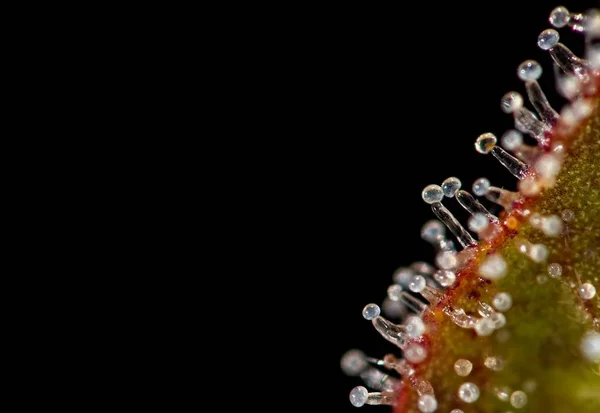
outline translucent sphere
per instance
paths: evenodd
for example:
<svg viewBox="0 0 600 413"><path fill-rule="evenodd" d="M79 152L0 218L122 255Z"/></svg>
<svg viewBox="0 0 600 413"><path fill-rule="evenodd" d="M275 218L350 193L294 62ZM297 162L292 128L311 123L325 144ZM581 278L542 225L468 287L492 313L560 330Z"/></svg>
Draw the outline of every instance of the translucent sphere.
<svg viewBox="0 0 600 413"><path fill-rule="evenodd" d="M506 149L513 151L518 149L523 143L523 136L518 130L511 129L504 134L501 139L502 146Z"/></svg>
<svg viewBox="0 0 600 413"><path fill-rule="evenodd" d="M380 307L376 304L371 303L371 304L366 305L363 309L362 316L367 320L372 320L376 318L380 315Z"/></svg>
<svg viewBox="0 0 600 413"><path fill-rule="evenodd" d="M567 25L570 19L570 14L567 8L563 7L564 6L559 6L552 10L551 15L550 13L549 21L552 26L556 28L561 28Z"/></svg>
<svg viewBox="0 0 600 413"><path fill-rule="evenodd" d="M526 81L533 81L539 79L542 73L542 69L541 65L537 62L533 60L526 60L519 65L517 71L518 76L521 80Z"/></svg>
<svg viewBox="0 0 600 413"><path fill-rule="evenodd" d="M487 357L484 361L484 365L488 368L494 371L501 371L504 367L504 363L502 359L498 357Z"/></svg>
<svg viewBox="0 0 600 413"><path fill-rule="evenodd" d="M421 318L417 316L410 316L407 320L405 324L407 333L410 337L417 338L421 336L425 331L425 326Z"/></svg>
<svg viewBox="0 0 600 413"><path fill-rule="evenodd" d="M507 271L507 266L506 262L501 255L496 253L486 257L480 265L479 270L479 274L483 277L490 280L497 280L504 277Z"/></svg>
<svg viewBox="0 0 600 413"><path fill-rule="evenodd" d="M548 50L556 46L560 39L559 33L556 30L550 29L542 31L538 38L538 42L537 43L540 48L544 50Z"/></svg>
<svg viewBox="0 0 600 413"><path fill-rule="evenodd" d="M436 256L436 263L438 267L444 270L453 270L457 268L458 263L458 259L455 253L448 251L440 251ZM441 283L440 281L436 279L437 281Z"/></svg>
<svg viewBox="0 0 600 413"><path fill-rule="evenodd" d="M503 112L508 113L512 113L519 109L523 107L523 99L521 95L517 92L509 92L504 95L501 99L501 108Z"/></svg>
<svg viewBox="0 0 600 413"><path fill-rule="evenodd" d="M584 335L581 341L580 346L581 351L584 357L591 362L596 363L600 363L600 333L594 332L589 332Z"/></svg>
<svg viewBox="0 0 600 413"><path fill-rule="evenodd" d="M388 287L387 291L387 295L391 300L395 301L399 301L401 298L402 292L403 290L401 286L397 284L393 284Z"/></svg>
<svg viewBox="0 0 600 413"><path fill-rule="evenodd" d="M456 280L456 276L454 272L446 270L439 270L434 274L434 278L441 286L446 287L450 286L454 284Z"/></svg>
<svg viewBox="0 0 600 413"><path fill-rule="evenodd" d="M493 324L494 328L495 329L499 329L505 326L506 324L506 317L501 313L495 312L489 317Z"/></svg>
<svg viewBox="0 0 600 413"><path fill-rule="evenodd" d="M366 402L368 398L368 392L366 388L362 386L358 386L354 388L353 388L351 392L350 393L349 398L352 405L356 407L360 407L364 405Z"/></svg>
<svg viewBox="0 0 600 413"><path fill-rule="evenodd" d="M560 264L556 263L552 263L548 265L548 267L547 272L551 278L559 278L562 274L562 267Z"/></svg>
<svg viewBox="0 0 600 413"><path fill-rule="evenodd" d="M474 181L472 188L474 194L478 196L483 196L488 192L491 185L489 180L486 178L482 177Z"/></svg>
<svg viewBox="0 0 600 413"><path fill-rule="evenodd" d="M473 231L478 233L488 227L489 221L486 215L481 213L475 213L470 217L468 221L468 225L469 229Z"/></svg>
<svg viewBox="0 0 600 413"><path fill-rule="evenodd" d="M419 363L426 359L427 353L425 349L419 344L413 343L405 350L405 356L406 360L412 363Z"/></svg>
<svg viewBox="0 0 600 413"><path fill-rule="evenodd" d="M580 286L578 291L581 298L585 300L589 300L593 298L596 294L596 290L594 286L589 283L585 283Z"/></svg>
<svg viewBox="0 0 600 413"><path fill-rule="evenodd" d="M496 310L501 311L506 311L510 309L512 305L512 298L509 293L501 292L496 295L493 299L492 303Z"/></svg>
<svg viewBox="0 0 600 413"><path fill-rule="evenodd" d="M422 291L425 287L426 285L426 281L424 277L420 275L416 275L411 278L411 280L408 285L409 289L414 292L418 293Z"/></svg>
<svg viewBox="0 0 600 413"><path fill-rule="evenodd" d="M473 403L478 400L480 393L479 388L475 384L467 382L462 384L459 388L459 393L458 391L459 398L463 401L467 403Z"/></svg>
<svg viewBox="0 0 600 413"><path fill-rule="evenodd" d="M480 336L488 336L492 334L494 332L495 328L494 322L489 318L480 318L475 325L474 329L476 333Z"/></svg>
<svg viewBox="0 0 600 413"><path fill-rule="evenodd" d="M438 185L428 185L423 189L422 194L422 198L426 203L431 204L439 202L443 199L444 195L442 188Z"/></svg>
<svg viewBox="0 0 600 413"><path fill-rule="evenodd" d="M394 272L393 277L394 282L398 284L403 286L407 286L411 279L414 274L414 270L411 269L406 267L400 267Z"/></svg>
<svg viewBox="0 0 600 413"><path fill-rule="evenodd" d="M527 394L522 391L516 391L511 394L510 398L510 402L512 406L516 408L520 408L524 407L527 403L528 399Z"/></svg>
<svg viewBox="0 0 600 413"><path fill-rule="evenodd" d="M464 377L468 376L472 370L473 365L472 364L469 360L464 359L460 359L455 362L454 367L455 370L458 376Z"/></svg>
<svg viewBox="0 0 600 413"><path fill-rule="evenodd" d="M477 138L475 142L475 147L476 151L480 153L485 154L489 153L496 144L497 140L496 136L491 133L484 133Z"/></svg>
<svg viewBox="0 0 600 413"><path fill-rule="evenodd" d="M443 182L441 186L444 194L445 196L450 198L455 196L456 192L461 188L462 184L460 180L458 178L454 177L450 177L443 181Z"/></svg>
<svg viewBox="0 0 600 413"><path fill-rule="evenodd" d="M437 407L437 401L434 396L433 396L429 394L424 394L419 398L418 403L418 407L421 412L426 413L432 413L436 411Z"/></svg>
<svg viewBox="0 0 600 413"><path fill-rule="evenodd" d="M464 413L464 411L460 409L454 409L449 413Z"/></svg>
<svg viewBox="0 0 600 413"><path fill-rule="evenodd" d="M365 354L359 350L350 350L343 355L340 363L342 371L346 374L350 376L355 376L360 374L368 365Z"/></svg>
<svg viewBox="0 0 600 413"><path fill-rule="evenodd" d="M445 227L440 221L436 220L430 220L424 224L421 230L421 238L429 242L434 242L445 235Z"/></svg>

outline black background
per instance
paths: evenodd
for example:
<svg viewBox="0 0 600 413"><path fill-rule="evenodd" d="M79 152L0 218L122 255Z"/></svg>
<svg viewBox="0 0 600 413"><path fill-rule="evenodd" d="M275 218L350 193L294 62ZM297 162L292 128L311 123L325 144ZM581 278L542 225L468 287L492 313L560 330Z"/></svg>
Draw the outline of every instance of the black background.
<svg viewBox="0 0 600 413"><path fill-rule="evenodd" d="M550 56L535 45L539 32L550 27L547 18L558 2L510 0L499 2L473 2L473 6L454 2L413 2L382 6L364 3L312 11L286 48L291 60L279 63L291 71L280 93L294 103L278 112L282 145L273 163L264 169L267 187L274 199L263 211L275 218L276 231L270 235L273 246L263 251L259 259L276 262L276 278L268 288L274 291L268 307L279 319L268 326L275 340L269 347L283 383L295 376L299 381L286 394L292 404L304 401L318 411L355 412L348 400L348 392L362 381L343 375L338 360L347 349L358 348L377 358L393 350L361 316L362 307L369 302L382 303L394 269L420 260L433 261L432 247L419 238L420 227L434 215L420 196L423 187L457 175L469 191L474 180L484 175L495 185L514 190L517 181L491 157L475 153L473 142L480 133L493 132L499 137L508 129L514 127L512 117L501 112L499 102L503 94L513 89L525 94L522 82L517 78L516 68L524 59L536 59L545 69L540 84L557 110L564 102L555 93ZM583 36L560 29L561 40L577 54L583 54ZM573 1L561 3L576 12L598 5L598 1ZM455 201L444 203L465 225L467 216ZM364 406L366 410L386 408Z"/></svg>

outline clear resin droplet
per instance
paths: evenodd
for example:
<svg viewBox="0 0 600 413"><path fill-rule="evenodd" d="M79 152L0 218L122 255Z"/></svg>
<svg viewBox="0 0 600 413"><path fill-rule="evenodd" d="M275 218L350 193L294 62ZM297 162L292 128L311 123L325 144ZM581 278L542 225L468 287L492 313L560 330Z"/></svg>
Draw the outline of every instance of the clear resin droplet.
<svg viewBox="0 0 600 413"><path fill-rule="evenodd" d="M526 60L519 65L517 70L518 76L521 80L526 81L534 81L540 78L542 73L542 69L541 65L537 62L533 60Z"/></svg>
<svg viewBox="0 0 600 413"><path fill-rule="evenodd" d="M520 408L524 407L527 403L528 399L527 394L522 391L516 391L511 394L510 398L510 402L512 406L516 408Z"/></svg>
<svg viewBox="0 0 600 413"><path fill-rule="evenodd" d="M556 28L561 28L565 26L569 23L570 18L570 14L567 8L563 7L564 6L559 6L552 10L551 15L550 13L549 21L552 26Z"/></svg>
<svg viewBox="0 0 600 413"><path fill-rule="evenodd" d="M507 150L514 151L519 149L523 143L523 134L516 130L512 129L504 134L501 139L502 146Z"/></svg>
<svg viewBox="0 0 600 413"><path fill-rule="evenodd" d="M362 316L367 320L372 320L376 318L380 315L380 307L376 304L374 304L370 303L372 304L367 304L363 309Z"/></svg>
<svg viewBox="0 0 600 413"><path fill-rule="evenodd" d="M419 363L426 359L427 353L425 349L419 344L414 343L409 345L405 352L405 357L409 362L414 363Z"/></svg>
<svg viewBox="0 0 600 413"><path fill-rule="evenodd" d="M556 46L560 39L559 33L556 30L550 29L545 30L539 35L537 45L543 50L548 50Z"/></svg>
<svg viewBox="0 0 600 413"><path fill-rule="evenodd" d="M491 280L497 280L505 276L507 271L507 266L506 262L501 255L497 254L492 254L484 259L479 268L479 274L484 278Z"/></svg>
<svg viewBox="0 0 600 413"><path fill-rule="evenodd" d="M468 225L469 229L473 231L478 233L482 231L488 227L489 223L487 216L481 213L476 213L469 218Z"/></svg>
<svg viewBox="0 0 600 413"><path fill-rule="evenodd" d="M394 282L402 286L407 286L411 279L415 274L413 269L406 267L400 267L394 272L393 277Z"/></svg>
<svg viewBox="0 0 600 413"><path fill-rule="evenodd" d="M482 177L474 181L472 188L474 194L478 196L483 196L488 192L491 185L489 180L486 178Z"/></svg>
<svg viewBox="0 0 600 413"><path fill-rule="evenodd" d="M398 301L401 299L402 293L403 290L401 286L397 284L393 284L395 285L390 285L387 290L387 295L390 299L394 301Z"/></svg>
<svg viewBox="0 0 600 413"><path fill-rule="evenodd" d="M494 312L490 317L491 322L492 321L495 330L502 328L506 325L506 318L503 313Z"/></svg>
<svg viewBox="0 0 600 413"><path fill-rule="evenodd" d="M437 241L445 235L445 227L440 221L436 220L430 220L424 224L421 230L421 238L426 241L431 243Z"/></svg>
<svg viewBox="0 0 600 413"><path fill-rule="evenodd" d="M474 329L476 333L480 336L487 336L491 335L494 331L495 329L494 322L488 318L480 318L475 325Z"/></svg>
<svg viewBox="0 0 600 413"><path fill-rule="evenodd" d="M417 338L421 336L425 331L425 325L420 317L416 316L410 316L406 321L406 330L409 336L413 338Z"/></svg>
<svg viewBox="0 0 600 413"><path fill-rule="evenodd" d="M462 184L460 180L458 178L454 177L450 177L443 181L443 182L441 186L444 194L447 197L454 197L457 191L461 188Z"/></svg>
<svg viewBox="0 0 600 413"><path fill-rule="evenodd" d="M342 371L346 374L350 376L357 376L366 369L368 365L365 354L359 350L350 350L344 354L342 358L340 363Z"/></svg>
<svg viewBox="0 0 600 413"><path fill-rule="evenodd" d="M455 370L458 376L465 377L467 376L471 373L473 365L472 364L469 360L464 359L460 359L455 362L454 367Z"/></svg>
<svg viewBox="0 0 600 413"><path fill-rule="evenodd" d="M439 202L443 199L444 195L442 188L438 185L428 185L423 189L422 194L422 198L426 203L431 204Z"/></svg>
<svg viewBox="0 0 600 413"><path fill-rule="evenodd" d="M519 109L523 108L523 99L521 95L517 92L509 92L504 95L501 99L501 108L503 112L508 113L512 113Z"/></svg>
<svg viewBox="0 0 600 413"><path fill-rule="evenodd" d="M437 271L434 275L434 278L441 286L446 287L450 286L454 284L456 280L456 276L454 272L446 270L439 270L441 271Z"/></svg>
<svg viewBox="0 0 600 413"><path fill-rule="evenodd" d="M354 388L353 388L351 392L350 393L349 398L352 405L356 407L360 407L364 405L366 402L368 398L368 392L366 388L362 386L358 386Z"/></svg>
<svg viewBox="0 0 600 413"><path fill-rule="evenodd" d="M408 285L409 289L413 292L420 293L424 289L426 285L426 281L424 277L420 275L414 275Z"/></svg>
<svg viewBox="0 0 600 413"><path fill-rule="evenodd" d="M418 405L419 410L424 413L432 413L436 411L437 407L437 401L434 396L433 396L429 394L424 394L419 398Z"/></svg>
<svg viewBox="0 0 600 413"><path fill-rule="evenodd" d="M496 144L497 140L496 136L491 133L484 133L477 138L475 142L475 147L476 151L480 153L485 154L489 153Z"/></svg>
<svg viewBox="0 0 600 413"><path fill-rule="evenodd" d="M587 332L583 337L580 344L580 348L583 355L587 360L593 363L600 363L600 333L594 332Z"/></svg>
<svg viewBox="0 0 600 413"><path fill-rule="evenodd" d="M510 309L512 305L512 298L509 293L501 292L496 295L493 299L492 303L496 310L504 312Z"/></svg>
<svg viewBox="0 0 600 413"><path fill-rule="evenodd" d="M594 286L589 283L585 283L580 286L578 290L579 294L580 297L585 300L589 300L593 298L596 294L596 290Z"/></svg>
<svg viewBox="0 0 600 413"><path fill-rule="evenodd" d="M462 384L459 389L458 394L459 398L463 401L467 403L473 403L479 399L480 392L478 386L473 383L467 383Z"/></svg>
<svg viewBox="0 0 600 413"><path fill-rule="evenodd" d="M487 357L484 361L484 365L488 368L494 371L501 371L504 367L504 363L502 359L498 357Z"/></svg>

